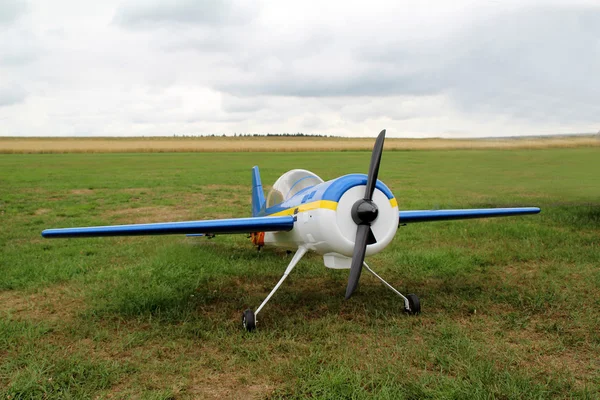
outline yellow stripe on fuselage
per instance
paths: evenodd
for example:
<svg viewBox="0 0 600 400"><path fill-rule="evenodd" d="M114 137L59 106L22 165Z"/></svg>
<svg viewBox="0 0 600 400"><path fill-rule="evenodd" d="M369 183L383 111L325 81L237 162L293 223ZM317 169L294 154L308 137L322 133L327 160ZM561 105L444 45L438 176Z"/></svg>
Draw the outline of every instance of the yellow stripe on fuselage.
<svg viewBox="0 0 600 400"><path fill-rule="evenodd" d="M293 215L296 213L308 211L316 209L325 209L336 210L338 203L334 201L326 200L321 200L317 201L304 204L275 213L268 215L271 216L278 216ZM390 203L392 207L397 207L397 202L395 198L390 199Z"/></svg>
<svg viewBox="0 0 600 400"><path fill-rule="evenodd" d="M295 214L297 209L297 212L301 212L308 211L321 208L336 210L338 203L334 201L324 200L312 202L310 203L302 204L296 207L291 208L269 215L272 216L280 216L291 215Z"/></svg>

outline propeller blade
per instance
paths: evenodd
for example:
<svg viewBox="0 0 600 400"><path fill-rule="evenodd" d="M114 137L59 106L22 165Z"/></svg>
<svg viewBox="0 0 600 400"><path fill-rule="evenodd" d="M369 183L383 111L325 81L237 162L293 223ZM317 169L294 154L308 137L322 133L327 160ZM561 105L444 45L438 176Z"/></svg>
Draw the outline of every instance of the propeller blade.
<svg viewBox="0 0 600 400"><path fill-rule="evenodd" d="M384 143L386 131L385 129L380 132L377 138L372 153L366 188L364 198L366 200L372 200L372 198L376 184Z"/></svg>
<svg viewBox="0 0 600 400"><path fill-rule="evenodd" d="M361 273L366 251L367 243L369 236L370 226L365 224L358 225L358 226L354 248L349 278L345 298L346 300L351 297L357 286Z"/></svg>
<svg viewBox="0 0 600 400"><path fill-rule="evenodd" d="M366 253L367 245L377 243L375 236L371 228L371 223L378 217L378 210L376 205L372 200L377 180L384 143L386 130L385 129L380 132L377 138L373 149L364 198L357 201L352 207L351 214L352 218L357 225L357 230L348 283L345 298L346 300L350 298L357 287L360 277Z"/></svg>
<svg viewBox="0 0 600 400"><path fill-rule="evenodd" d="M367 243L369 245L377 243L377 241L371 228L369 226L369 229Z"/></svg>

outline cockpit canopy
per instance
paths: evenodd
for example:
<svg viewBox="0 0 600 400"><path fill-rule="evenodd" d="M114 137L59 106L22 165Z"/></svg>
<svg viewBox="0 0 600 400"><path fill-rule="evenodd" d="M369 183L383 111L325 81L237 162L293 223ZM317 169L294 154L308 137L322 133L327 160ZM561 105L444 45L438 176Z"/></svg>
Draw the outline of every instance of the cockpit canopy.
<svg viewBox="0 0 600 400"><path fill-rule="evenodd" d="M315 174L309 171L301 169L295 169L287 172L280 177L274 184L267 196L266 204L267 208L282 203L301 191L324 182L322 179Z"/></svg>

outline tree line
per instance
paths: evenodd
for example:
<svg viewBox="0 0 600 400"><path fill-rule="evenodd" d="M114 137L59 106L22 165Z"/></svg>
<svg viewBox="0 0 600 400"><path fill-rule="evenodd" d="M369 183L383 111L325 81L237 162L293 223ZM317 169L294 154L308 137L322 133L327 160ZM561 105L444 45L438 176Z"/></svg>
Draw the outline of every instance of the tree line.
<svg viewBox="0 0 600 400"><path fill-rule="evenodd" d="M308 134L299 132L297 133L238 133L234 133L232 137L337 137L333 135L319 134ZM190 135L182 134L174 134L173 137L226 137L232 135L220 134L216 134L211 134Z"/></svg>

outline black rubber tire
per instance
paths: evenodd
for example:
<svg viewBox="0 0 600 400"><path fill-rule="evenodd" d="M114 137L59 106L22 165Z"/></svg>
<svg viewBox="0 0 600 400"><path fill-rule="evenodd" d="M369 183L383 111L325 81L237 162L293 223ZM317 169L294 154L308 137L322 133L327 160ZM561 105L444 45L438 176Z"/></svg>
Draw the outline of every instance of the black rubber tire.
<svg viewBox="0 0 600 400"><path fill-rule="evenodd" d="M248 309L243 312L242 317L242 325L244 329L248 332L253 332L256 328L256 321L254 312L250 309Z"/></svg>
<svg viewBox="0 0 600 400"><path fill-rule="evenodd" d="M408 313L412 315L416 315L420 314L421 310L420 301L418 297L414 294L409 294L406 296L409 302L410 310L407 310Z"/></svg>

